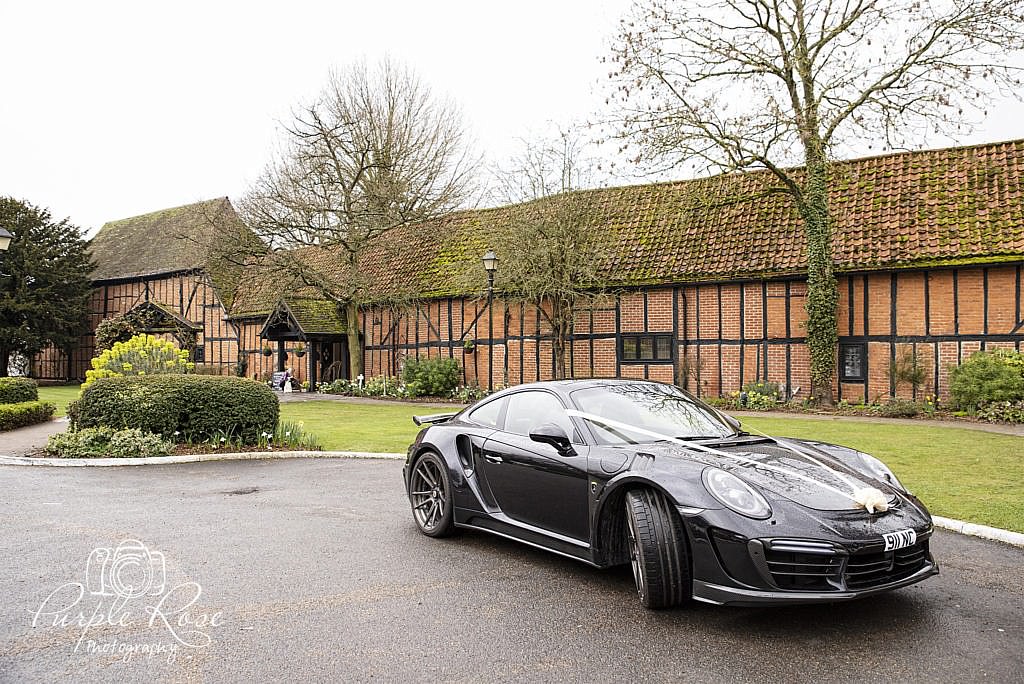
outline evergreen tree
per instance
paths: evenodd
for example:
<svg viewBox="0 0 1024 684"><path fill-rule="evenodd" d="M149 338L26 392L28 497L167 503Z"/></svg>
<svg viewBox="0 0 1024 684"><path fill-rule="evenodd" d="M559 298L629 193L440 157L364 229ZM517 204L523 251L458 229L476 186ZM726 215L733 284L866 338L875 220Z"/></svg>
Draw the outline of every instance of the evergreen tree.
<svg viewBox="0 0 1024 684"><path fill-rule="evenodd" d="M91 288L90 274L94 266L87 251L87 245L79 229L66 220L54 221L48 211L9 197L0 197L0 224L14 235L8 250L0 253L0 377L7 376L9 356L15 352L30 357L50 345L68 353L88 327L87 306Z"/></svg>

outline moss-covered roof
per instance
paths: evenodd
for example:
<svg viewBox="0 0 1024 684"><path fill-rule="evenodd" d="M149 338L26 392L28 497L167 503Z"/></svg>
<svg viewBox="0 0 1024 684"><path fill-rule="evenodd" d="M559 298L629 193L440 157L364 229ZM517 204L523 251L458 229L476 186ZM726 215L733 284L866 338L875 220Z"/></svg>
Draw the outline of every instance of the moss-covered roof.
<svg viewBox="0 0 1024 684"><path fill-rule="evenodd" d="M834 223L833 253L837 271L853 271L1024 259L1024 140L975 146L895 154L835 163L829 197ZM592 198L597 220L605 227L609 245L602 284L615 286L770 277L801 273L807 268L802 225L790 196L779 192L773 176L766 172L718 175L713 178L583 191ZM410 246L402 251L383 247L365 256L362 269L372 276L376 294L382 298L402 288L424 297L466 294L461 264L478 260L490 236L510 224L517 207L511 206L457 213L389 233L388 242ZM268 310L274 305L254 271L241 283L235 314ZM326 274L337 257L323 249L305 255ZM289 284L278 281L274 287L287 288Z"/></svg>
<svg viewBox="0 0 1024 684"><path fill-rule="evenodd" d="M320 299L308 298L287 298L285 302L294 320L305 335L331 335L344 334L346 330L345 321L338 307L335 303Z"/></svg>
<svg viewBox="0 0 1024 684"><path fill-rule="evenodd" d="M241 260L237 255L260 248L259 239L241 222L227 197L210 200L106 223L88 245L97 267L92 275L94 281L157 276L169 273L192 270L207 270L221 294L229 304L241 272Z"/></svg>

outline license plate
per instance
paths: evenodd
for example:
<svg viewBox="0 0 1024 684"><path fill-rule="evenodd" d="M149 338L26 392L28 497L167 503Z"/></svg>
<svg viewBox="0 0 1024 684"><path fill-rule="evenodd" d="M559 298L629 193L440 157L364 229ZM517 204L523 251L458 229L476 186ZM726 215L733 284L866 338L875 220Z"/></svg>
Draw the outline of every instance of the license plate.
<svg viewBox="0 0 1024 684"><path fill-rule="evenodd" d="M904 548L914 545L917 539L916 532L912 529L907 529L883 534L883 538L885 542L885 546L884 551L886 552Z"/></svg>

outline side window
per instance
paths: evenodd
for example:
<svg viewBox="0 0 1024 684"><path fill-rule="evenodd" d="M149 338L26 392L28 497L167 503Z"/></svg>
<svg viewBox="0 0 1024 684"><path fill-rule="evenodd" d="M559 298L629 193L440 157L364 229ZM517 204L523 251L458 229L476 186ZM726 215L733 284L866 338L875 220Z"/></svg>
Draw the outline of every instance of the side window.
<svg viewBox="0 0 1024 684"><path fill-rule="evenodd" d="M469 415L470 420L478 424L488 427L498 428L502 410L506 402L505 397L497 400L488 402L473 410Z"/></svg>
<svg viewBox="0 0 1024 684"><path fill-rule="evenodd" d="M508 400L508 408L505 421L505 431L526 436L535 428L546 423L551 423L561 426L572 441L577 441L573 423L559 400L547 392L535 391L525 391L511 395Z"/></svg>

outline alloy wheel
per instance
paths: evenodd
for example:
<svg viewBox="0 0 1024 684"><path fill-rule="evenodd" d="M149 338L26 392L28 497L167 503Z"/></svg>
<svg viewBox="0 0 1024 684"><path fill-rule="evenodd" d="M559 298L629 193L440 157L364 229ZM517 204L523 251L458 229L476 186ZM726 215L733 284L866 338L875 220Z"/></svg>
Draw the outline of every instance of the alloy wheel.
<svg viewBox="0 0 1024 684"><path fill-rule="evenodd" d="M411 498L415 518L420 527L425 531L431 531L440 524L444 515L447 494L443 476L436 463L428 459L421 459L417 464L413 474L411 485Z"/></svg>

